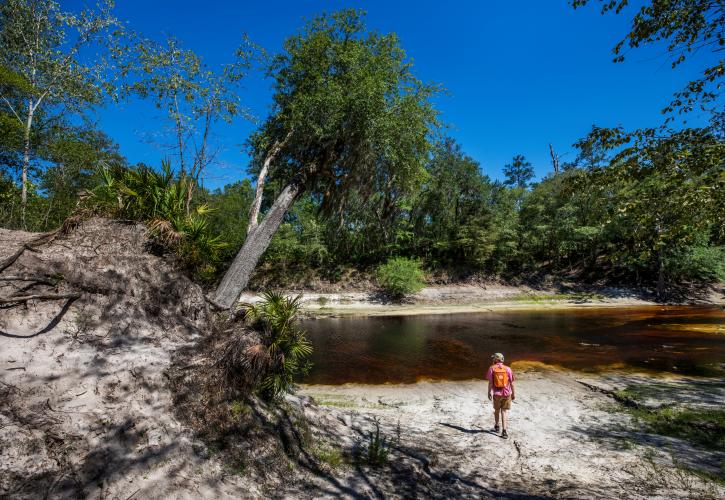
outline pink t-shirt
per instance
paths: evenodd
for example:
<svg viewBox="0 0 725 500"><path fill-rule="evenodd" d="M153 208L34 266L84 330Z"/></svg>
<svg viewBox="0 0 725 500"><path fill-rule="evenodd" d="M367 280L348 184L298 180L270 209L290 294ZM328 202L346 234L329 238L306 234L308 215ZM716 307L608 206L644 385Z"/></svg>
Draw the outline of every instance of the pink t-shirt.
<svg viewBox="0 0 725 500"><path fill-rule="evenodd" d="M503 365L503 363L497 363L497 365L504 366L507 372L509 380L509 384L503 388L496 388L493 384L493 372L494 364L489 368L487 374L487 379L493 388L493 392L494 396L500 396L507 397L512 394L511 384L514 380L514 376L512 371L510 367Z"/></svg>

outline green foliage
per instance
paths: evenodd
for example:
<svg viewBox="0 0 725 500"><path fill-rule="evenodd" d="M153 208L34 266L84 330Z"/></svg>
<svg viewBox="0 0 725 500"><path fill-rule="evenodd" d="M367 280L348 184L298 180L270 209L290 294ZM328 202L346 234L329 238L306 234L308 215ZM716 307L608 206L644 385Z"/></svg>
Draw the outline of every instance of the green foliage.
<svg viewBox="0 0 725 500"><path fill-rule="evenodd" d="M632 19L630 32L613 49L615 63L625 61L625 54L630 50L641 46L662 43L666 45L666 49L672 56L671 67L675 68L696 52L708 50L714 53L723 49L723 27L725 23L725 10L720 2L714 2L710 0L652 0L643 3ZM680 91L675 93L674 100L662 111L665 113L693 111L696 107L718 109L721 84L725 75L725 61L721 59L715 63L706 67L699 78L691 81ZM630 0L600 0L602 15L610 12L621 13L628 5ZM569 0L574 8L586 5L591 0Z"/></svg>
<svg viewBox="0 0 725 500"><path fill-rule="evenodd" d="M379 421L375 420L375 431L369 433L369 440L363 456L364 461L369 465L376 467L382 466L387 463L389 456L391 444L387 436L381 434Z"/></svg>
<svg viewBox="0 0 725 500"><path fill-rule="evenodd" d="M407 295L415 293L421 290L425 284L424 279L424 274L421 268L419 261L402 257L397 257L389 259L386 263L379 266L377 270L377 278L378 282L385 293L394 298L401 298Z"/></svg>
<svg viewBox="0 0 725 500"><path fill-rule="evenodd" d="M248 415L252 410L250 406L244 402L237 400L233 400L230 405L230 409L232 417L237 418Z"/></svg>
<svg viewBox="0 0 725 500"><path fill-rule="evenodd" d="M160 172L142 164L134 168L100 169L100 184L93 189L90 201L92 206L113 217L129 219L147 223L152 235L163 245L173 251L189 266L194 270L199 278L206 279L213 277L222 252L226 246L221 237L210 232L206 218L210 211L208 205L199 205L191 212L186 212L186 199L190 177L174 177L169 161L164 161Z"/></svg>
<svg viewBox="0 0 725 500"><path fill-rule="evenodd" d="M227 185L222 189L218 189L212 192L201 190L196 190L195 203L209 206L210 210L206 217L209 225L209 229L212 234L218 234L227 245L222 251L221 260L225 262L230 262L242 246L246 237L246 229L248 222L249 209L253 199L254 193L249 179Z"/></svg>
<svg viewBox="0 0 725 500"><path fill-rule="evenodd" d="M318 460L333 469L337 469L343 462L343 457L339 447L329 444L321 443L313 448L312 453Z"/></svg>
<svg viewBox="0 0 725 500"><path fill-rule="evenodd" d="M433 266L463 266L471 268L484 268L495 248L495 241L498 231L494 223L494 216L491 206L493 186L489 179L481 174L479 164L463 153L460 146L449 138L436 145L427 169L428 176L413 204L412 218L412 241L417 253Z"/></svg>
<svg viewBox="0 0 725 500"><path fill-rule="evenodd" d="M326 214L335 217L340 228L349 222L348 209L374 210L387 222L395 215L396 201L416 188L424 177L424 167L429 146L429 135L438 118L430 102L438 87L421 83L412 73L410 63L395 34L384 35L366 30L362 13L354 10L344 10L333 14L320 16L308 23L299 34L286 39L283 53L274 58L269 71L275 80L273 113L250 141L250 149L255 162L251 171L256 174L270 151L275 145L281 149L270 168L270 178L284 183L305 180L304 187L320 200L319 209Z"/></svg>
<svg viewBox="0 0 725 500"><path fill-rule="evenodd" d="M523 155L515 155L511 164L505 165L503 171L506 178L505 185L525 189L529 183L534 177L534 171L532 166Z"/></svg>
<svg viewBox="0 0 725 500"><path fill-rule="evenodd" d="M667 407L654 410L644 409L630 411L636 419L645 424L649 431L659 434L676 437L687 440L704 447L719 450L725 448L725 409L683 408Z"/></svg>
<svg viewBox="0 0 725 500"><path fill-rule="evenodd" d="M262 343L248 350L248 364L263 375L257 388L263 397L270 399L277 398L290 389L296 377L303 375L309 371L310 365L307 359L312 352L312 347L306 338L305 332L295 322L301 306L301 296L291 298L276 292L265 292L261 302L254 304L245 304L240 306L240 310L249 325L260 333Z"/></svg>

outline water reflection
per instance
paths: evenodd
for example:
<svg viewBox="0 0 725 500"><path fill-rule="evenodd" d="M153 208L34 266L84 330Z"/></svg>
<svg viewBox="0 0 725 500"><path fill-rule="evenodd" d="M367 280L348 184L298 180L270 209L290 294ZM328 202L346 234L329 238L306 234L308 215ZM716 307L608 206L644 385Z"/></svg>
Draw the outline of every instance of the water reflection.
<svg viewBox="0 0 725 500"><path fill-rule="evenodd" d="M536 361L581 370L599 370L608 365L619 364L625 367L694 375L724 376L725 346L724 312L716 307L622 308L582 309L563 311L518 311L464 314L392 317L345 318L303 321L315 349L312 359L315 367L304 382L330 384L353 382L365 383L414 382L422 378L455 380L481 378L488 365L488 355L498 350L507 354L507 361Z"/></svg>

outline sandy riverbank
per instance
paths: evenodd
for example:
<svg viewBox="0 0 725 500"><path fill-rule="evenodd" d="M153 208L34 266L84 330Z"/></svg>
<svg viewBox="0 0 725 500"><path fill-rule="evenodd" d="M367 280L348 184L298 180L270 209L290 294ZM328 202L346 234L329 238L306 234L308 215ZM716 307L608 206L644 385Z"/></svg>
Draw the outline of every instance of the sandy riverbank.
<svg viewBox="0 0 725 500"><path fill-rule="evenodd" d="M512 498L535 496L578 498L641 498L683 496L722 497L725 489L684 471L688 467L717 473L725 454L694 448L684 441L645 433L610 397L583 386L580 381L603 388L622 388L634 383L659 387L661 399L686 394L691 404L716 405L725 397L722 382L708 381L697 391L688 379L663 379L640 375L587 376L546 367L529 365L518 369L517 399L511 412L510 439L506 440L492 432L492 407L485 397L485 385L480 381L456 382L424 382L408 385L379 385L303 386L299 393L315 401L323 410L310 406L307 411L311 420L318 423L317 435L345 448L356 439L364 439L379 420L382 431L394 442L391 453L390 476L375 477L374 487L365 483L370 473L354 467L339 469L334 473L340 485L369 495L434 497L453 495L466 497L501 496ZM396 477L395 470L407 471ZM418 484L408 483L417 476Z"/></svg>
<svg viewBox="0 0 725 500"><path fill-rule="evenodd" d="M600 307L616 307L661 305L647 291L613 287L591 287L585 290L562 292L560 288L539 290L524 286L492 285L456 285L427 287L400 303L392 303L376 292L360 291L320 293L301 290L288 290L288 295L301 295L304 314L311 317L356 316L398 316L409 315L467 313L499 310L562 309ZM718 285L704 295L686 303L725 305L725 296ZM248 292L239 297L241 302L253 303L262 299L260 294Z"/></svg>

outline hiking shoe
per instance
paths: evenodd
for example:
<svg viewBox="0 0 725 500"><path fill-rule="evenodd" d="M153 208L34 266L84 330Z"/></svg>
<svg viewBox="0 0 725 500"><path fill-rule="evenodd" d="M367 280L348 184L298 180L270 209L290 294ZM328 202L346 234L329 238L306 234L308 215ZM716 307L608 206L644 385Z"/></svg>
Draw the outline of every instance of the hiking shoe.
<svg viewBox="0 0 725 500"><path fill-rule="evenodd" d="M508 434L506 430L504 429L501 434L501 437L504 439L508 439Z"/></svg>
<svg viewBox="0 0 725 500"><path fill-rule="evenodd" d="M500 429L501 428L497 425L495 425L493 429L494 432L498 433Z"/></svg>

